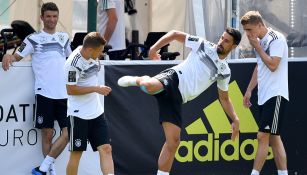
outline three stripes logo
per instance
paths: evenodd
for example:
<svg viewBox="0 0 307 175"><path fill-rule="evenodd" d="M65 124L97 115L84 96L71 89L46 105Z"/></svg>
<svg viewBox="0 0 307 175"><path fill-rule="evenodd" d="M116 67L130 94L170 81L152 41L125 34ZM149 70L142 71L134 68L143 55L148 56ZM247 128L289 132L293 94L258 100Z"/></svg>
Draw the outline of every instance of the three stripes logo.
<svg viewBox="0 0 307 175"><path fill-rule="evenodd" d="M184 128L188 136L189 140L182 140L176 153L175 157L178 162L185 162L200 161L200 162L225 160L226 161L234 161L242 159L247 160L251 160L255 158L258 142L255 136L258 130L258 126L250 109L243 107L243 95L236 81L233 81L229 86L229 95L235 110L240 120L240 136L234 141L230 140L231 130L231 124L218 99L203 109L204 117L199 117L187 126ZM273 157L272 149L270 147L267 159L272 159Z"/></svg>

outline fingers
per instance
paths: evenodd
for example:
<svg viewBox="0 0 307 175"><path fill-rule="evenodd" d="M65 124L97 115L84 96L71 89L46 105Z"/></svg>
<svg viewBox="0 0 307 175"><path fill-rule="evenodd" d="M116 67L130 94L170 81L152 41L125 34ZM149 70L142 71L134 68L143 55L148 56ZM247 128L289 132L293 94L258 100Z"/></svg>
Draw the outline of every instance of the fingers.
<svg viewBox="0 0 307 175"><path fill-rule="evenodd" d="M100 92L99 93L105 96L107 96L112 90L110 87L106 86L100 86Z"/></svg>
<svg viewBox="0 0 307 175"><path fill-rule="evenodd" d="M247 108L249 108L251 105L250 101L246 98L243 98L243 106Z"/></svg>
<svg viewBox="0 0 307 175"><path fill-rule="evenodd" d="M8 70L8 66L7 66L6 62L3 61L2 63L2 67L4 71L7 71Z"/></svg>
<svg viewBox="0 0 307 175"><path fill-rule="evenodd" d="M153 49L150 49L148 56L149 54L149 58L151 58L153 60L160 60L161 59L161 55L157 53L158 52Z"/></svg>
<svg viewBox="0 0 307 175"><path fill-rule="evenodd" d="M13 60L12 56L8 55L4 55L2 62L2 67L4 71L10 70L9 69L9 68L12 64Z"/></svg>
<svg viewBox="0 0 307 175"><path fill-rule="evenodd" d="M231 125L232 127L232 131L231 140L233 141L238 137L239 133L239 129L240 123L238 119L236 121L235 119Z"/></svg>
<svg viewBox="0 0 307 175"><path fill-rule="evenodd" d="M161 60L161 55L160 54L156 54L154 58L153 56L153 60Z"/></svg>
<svg viewBox="0 0 307 175"><path fill-rule="evenodd" d="M233 131L231 137L232 142L233 141L238 137L239 133L239 131Z"/></svg>
<svg viewBox="0 0 307 175"><path fill-rule="evenodd" d="M253 105L252 104L249 100L246 100L243 105L245 106L243 107L249 108Z"/></svg>
<svg viewBox="0 0 307 175"><path fill-rule="evenodd" d="M5 59L5 57L2 62L2 67L4 71L7 71L9 68L10 63L11 64L9 61L9 59Z"/></svg>
<svg viewBox="0 0 307 175"><path fill-rule="evenodd" d="M231 137L231 140L234 141L237 137L239 134L239 130L237 127L236 129L234 125L233 128Z"/></svg>
<svg viewBox="0 0 307 175"><path fill-rule="evenodd" d="M244 96L243 99L243 106L247 108L251 107L252 105L252 103L250 101L250 97L246 96Z"/></svg>
<svg viewBox="0 0 307 175"><path fill-rule="evenodd" d="M153 54L149 57L153 60L160 60L161 59L161 55L156 53L154 54Z"/></svg>

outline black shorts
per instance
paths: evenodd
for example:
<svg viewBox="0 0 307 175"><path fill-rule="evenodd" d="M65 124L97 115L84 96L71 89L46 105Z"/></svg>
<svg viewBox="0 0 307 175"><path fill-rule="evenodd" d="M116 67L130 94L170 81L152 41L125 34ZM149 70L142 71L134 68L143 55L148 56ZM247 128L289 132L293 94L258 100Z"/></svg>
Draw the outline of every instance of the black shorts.
<svg viewBox="0 0 307 175"><path fill-rule="evenodd" d="M87 120L83 119L73 116L69 116L70 120L71 127L68 129L70 141L69 150L72 151L86 151L87 147L87 142L89 141L93 150L93 151L97 151L97 147L102 146L100 145L108 144L110 143L110 139L109 137L107 123L103 113L100 116L94 119Z"/></svg>
<svg viewBox="0 0 307 175"><path fill-rule="evenodd" d="M177 73L172 69L168 69L164 71L163 71L154 77L155 78L159 80L163 85L164 89L163 91L153 96L157 97L156 98L158 103L159 111L159 119L160 123L165 122L169 122L174 124L180 127L181 129L182 123L182 118L181 114L182 106L182 97L178 88L179 82Z"/></svg>
<svg viewBox="0 0 307 175"><path fill-rule="evenodd" d="M67 116L67 99L51 99L38 94L36 94L35 99L35 112L34 123L34 127L39 129L46 128L54 128L54 121L57 120L59 125L61 129L69 126L69 120Z"/></svg>
<svg viewBox="0 0 307 175"><path fill-rule="evenodd" d="M286 114L286 109L288 101L284 98L281 96L276 96L271 98L262 105L259 106L259 131L272 134L273 135L280 135L280 131L282 124L282 122Z"/></svg>

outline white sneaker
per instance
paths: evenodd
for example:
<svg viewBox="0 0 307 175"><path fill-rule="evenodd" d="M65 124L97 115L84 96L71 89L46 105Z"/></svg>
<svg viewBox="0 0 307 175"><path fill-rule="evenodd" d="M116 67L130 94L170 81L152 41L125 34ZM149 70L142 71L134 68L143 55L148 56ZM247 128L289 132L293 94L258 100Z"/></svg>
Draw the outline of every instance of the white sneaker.
<svg viewBox="0 0 307 175"><path fill-rule="evenodd" d="M56 170L55 165L53 162L50 166L49 173L50 171L50 175L56 175Z"/></svg>
<svg viewBox="0 0 307 175"><path fill-rule="evenodd" d="M119 86L123 87L136 86L137 86L136 81L137 77L133 76L125 76L121 77L119 80L118 78L118 82L117 82Z"/></svg>

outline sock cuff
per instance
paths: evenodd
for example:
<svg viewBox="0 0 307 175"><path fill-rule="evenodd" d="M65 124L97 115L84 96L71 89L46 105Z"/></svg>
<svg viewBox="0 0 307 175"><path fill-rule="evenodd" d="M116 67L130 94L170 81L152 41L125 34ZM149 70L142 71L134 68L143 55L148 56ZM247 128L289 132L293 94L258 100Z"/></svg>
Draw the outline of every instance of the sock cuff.
<svg viewBox="0 0 307 175"><path fill-rule="evenodd" d="M52 157L48 155L44 158L47 160L53 163L55 159L55 158Z"/></svg>
<svg viewBox="0 0 307 175"><path fill-rule="evenodd" d="M260 172L254 169L253 169L251 173L251 175L259 175Z"/></svg>
<svg viewBox="0 0 307 175"><path fill-rule="evenodd" d="M160 170L158 170L157 175L169 175L169 172L165 172Z"/></svg>
<svg viewBox="0 0 307 175"><path fill-rule="evenodd" d="M286 170L278 170L278 175L288 175L288 171Z"/></svg>

